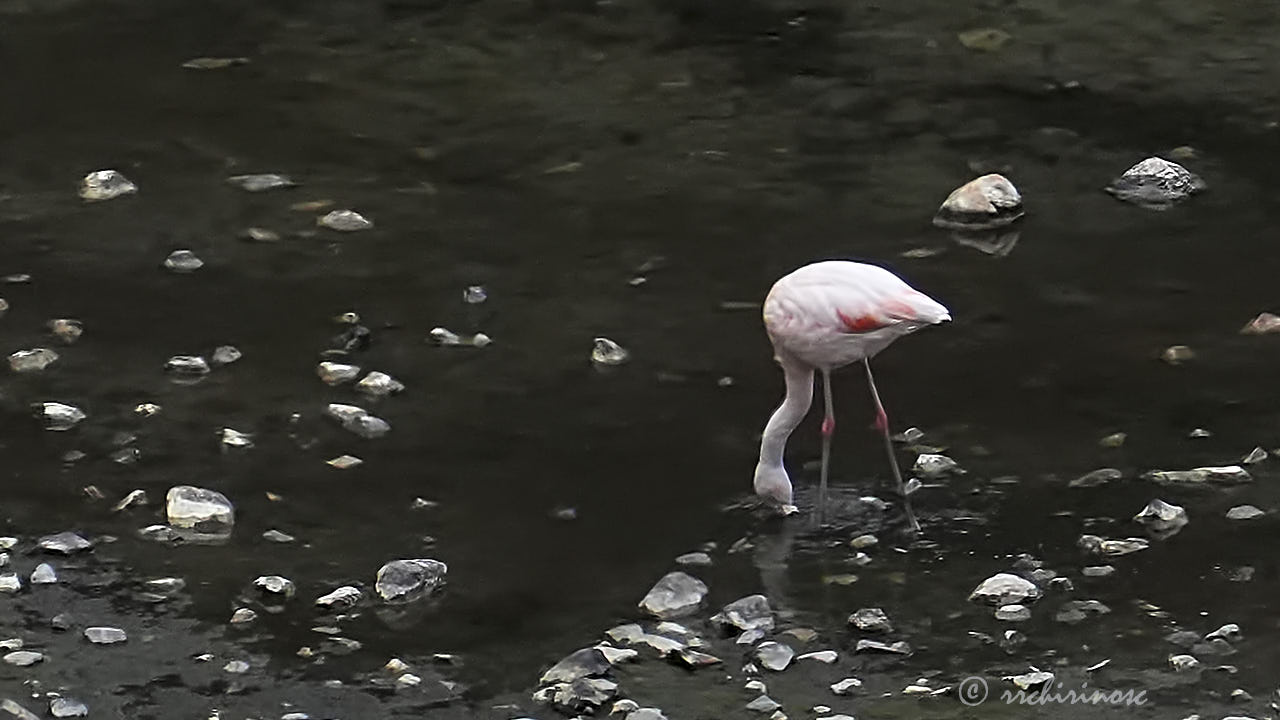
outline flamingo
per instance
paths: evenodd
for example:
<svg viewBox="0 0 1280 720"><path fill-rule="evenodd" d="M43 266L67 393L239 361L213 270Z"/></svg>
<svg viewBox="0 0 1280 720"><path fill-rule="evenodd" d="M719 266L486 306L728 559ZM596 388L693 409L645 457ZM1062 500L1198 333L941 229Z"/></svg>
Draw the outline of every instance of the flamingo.
<svg viewBox="0 0 1280 720"><path fill-rule="evenodd" d="M762 435L759 459L754 476L755 494L780 505L784 515L798 511L792 503L792 484L782 461L787 440L811 407L815 369L822 374L825 412L822 428L822 459L817 511L818 523L822 522L828 482L830 447L835 427L830 371L857 362L863 363L876 413L875 427L882 432L892 471L912 533L919 531L894 453L887 419L868 361L897 338L927 326L951 320L948 309L881 267L849 261L823 261L803 266L776 281L763 304L764 325L785 378L786 396L768 420Z"/></svg>

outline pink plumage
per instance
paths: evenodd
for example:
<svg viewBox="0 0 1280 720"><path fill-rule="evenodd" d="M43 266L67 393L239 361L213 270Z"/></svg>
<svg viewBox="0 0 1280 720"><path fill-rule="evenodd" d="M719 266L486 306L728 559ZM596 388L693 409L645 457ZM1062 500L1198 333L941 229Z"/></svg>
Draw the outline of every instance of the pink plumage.
<svg viewBox="0 0 1280 720"><path fill-rule="evenodd" d="M880 267L848 261L825 261L804 266L776 281L765 301L763 311L764 324L787 383L787 396L766 425L754 482L757 493L791 510L792 486L781 461L786 440L811 406L814 369L823 373L826 410L823 426L823 468L818 505L820 518L826 491L830 439L835 427L830 388L829 371L856 362L863 361L875 403L878 423L884 431L892 469L902 491L901 479L889 439L887 421L872 378L868 360L898 338L929 325L951 320L948 308L913 288L892 273ZM907 514L914 530L917 526L907 503Z"/></svg>

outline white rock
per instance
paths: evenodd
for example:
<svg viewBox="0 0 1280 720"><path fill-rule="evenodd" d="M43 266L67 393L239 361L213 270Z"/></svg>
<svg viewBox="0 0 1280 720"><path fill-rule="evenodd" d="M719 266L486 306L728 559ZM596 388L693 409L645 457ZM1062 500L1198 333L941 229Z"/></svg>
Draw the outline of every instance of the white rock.
<svg viewBox="0 0 1280 720"><path fill-rule="evenodd" d="M1024 215L1020 193L1008 179L998 174L989 174L977 178L954 190L942 204L933 220L934 226L962 230L985 230L1006 226Z"/></svg>

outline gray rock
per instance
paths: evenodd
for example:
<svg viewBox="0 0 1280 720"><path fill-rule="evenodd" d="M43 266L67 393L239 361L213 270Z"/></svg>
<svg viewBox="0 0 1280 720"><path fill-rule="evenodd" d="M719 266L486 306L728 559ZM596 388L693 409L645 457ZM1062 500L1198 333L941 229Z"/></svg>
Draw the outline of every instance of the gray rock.
<svg viewBox="0 0 1280 720"><path fill-rule="evenodd" d="M788 667L795 655L794 650L786 644L771 641L762 643L755 648L755 655L761 665L771 671L780 672Z"/></svg>
<svg viewBox="0 0 1280 720"><path fill-rule="evenodd" d="M683 647L669 652L665 654L666 659L672 663L693 670L713 665L717 665L723 662L720 658L688 647Z"/></svg>
<svg viewBox="0 0 1280 720"><path fill-rule="evenodd" d="M886 643L868 639L860 639L855 646L855 652L873 652L891 654L907 655L912 652L908 643L904 641L899 641L891 643Z"/></svg>
<svg viewBox="0 0 1280 720"><path fill-rule="evenodd" d="M58 582L57 574L52 566L46 563L41 563L35 568L30 577L30 581L32 585L45 584L52 584Z"/></svg>
<svg viewBox="0 0 1280 720"><path fill-rule="evenodd" d="M1269 456L1268 452L1264 449L1260 447L1256 447L1241 459L1241 464L1256 464L1266 460Z"/></svg>
<svg viewBox="0 0 1280 720"><path fill-rule="evenodd" d="M318 226L342 232L351 232L369 229L373 227L373 223L357 212L349 209L333 210L316 220Z"/></svg>
<svg viewBox="0 0 1280 720"><path fill-rule="evenodd" d="M83 178L78 195L84 200L90 202L105 201L138 192L137 186L120 173L114 170L109 169L92 172Z"/></svg>
<svg viewBox="0 0 1280 720"><path fill-rule="evenodd" d="M1223 639L1229 641L1238 641L1243 637L1239 625L1234 623L1228 623L1205 635L1205 640Z"/></svg>
<svg viewBox="0 0 1280 720"><path fill-rule="evenodd" d="M660 709L654 708L638 708L627 713L624 720L668 720Z"/></svg>
<svg viewBox="0 0 1280 720"><path fill-rule="evenodd" d="M73 532L63 532L57 534L41 537L37 543L39 548L47 552L69 555L91 549L94 544Z"/></svg>
<svg viewBox="0 0 1280 720"><path fill-rule="evenodd" d="M1123 474L1120 470L1113 468L1101 468L1085 474L1071 481L1068 486L1072 488L1083 488L1099 486L1123 478Z"/></svg>
<svg viewBox="0 0 1280 720"><path fill-rule="evenodd" d="M22 706L11 699L5 698L0 703L0 712L6 713L6 717L14 718L17 720L41 720L37 715L27 710Z"/></svg>
<svg viewBox="0 0 1280 720"><path fill-rule="evenodd" d="M863 686L863 682L859 679L855 678L846 678L830 686L831 691L837 695L848 695L859 689Z"/></svg>
<svg viewBox="0 0 1280 720"><path fill-rule="evenodd" d="M606 660L611 665L615 665L636 659L640 653L632 649L624 649L616 648L604 643L593 646L600 651Z"/></svg>
<svg viewBox="0 0 1280 720"><path fill-rule="evenodd" d="M88 708L84 703L72 698L63 696L55 698L51 700L49 710L51 715L57 718L78 717L88 716Z"/></svg>
<svg viewBox="0 0 1280 720"><path fill-rule="evenodd" d="M360 374L361 370L360 366L325 361L319 364L317 368L317 374L324 383L333 386L354 380Z"/></svg>
<svg viewBox="0 0 1280 720"><path fill-rule="evenodd" d="M247 608L239 608L234 611L229 622L234 625L244 625L252 622L257 619L257 614L254 610Z"/></svg>
<svg viewBox="0 0 1280 720"><path fill-rule="evenodd" d="M838 659L838 652L831 650L822 650L801 654L796 657L796 661L804 660L808 660L826 664L834 664Z"/></svg>
<svg viewBox="0 0 1280 720"><path fill-rule="evenodd" d="M1148 540L1141 538L1105 539L1095 535L1086 534L1081 536L1077 542L1078 547L1091 554L1107 556L1121 556L1147 549L1150 545Z"/></svg>
<svg viewBox="0 0 1280 720"><path fill-rule="evenodd" d="M11 594L19 592L22 587L21 581L18 575L14 573L5 573L0 575L0 593Z"/></svg>
<svg viewBox="0 0 1280 720"><path fill-rule="evenodd" d="M734 601L724 606L721 611L711 618L712 622L725 627L732 627L745 632L756 630L768 632L773 629L774 625L773 613L767 598L763 595L757 594L744 597Z"/></svg>
<svg viewBox="0 0 1280 720"><path fill-rule="evenodd" d="M59 356L57 352L48 348L34 348L32 349L16 351L8 356L10 367L15 372L21 373L42 371L57 360Z"/></svg>
<svg viewBox="0 0 1280 720"><path fill-rule="evenodd" d="M1263 516L1267 513L1252 505L1241 505L1230 508L1226 514L1226 518L1230 520L1248 520Z"/></svg>
<svg viewBox="0 0 1280 720"><path fill-rule="evenodd" d="M432 559L406 559L388 562L377 573L375 588L380 597L385 601L391 603L400 603L413 601L433 592L444 584L448 568L445 563Z"/></svg>
<svg viewBox="0 0 1280 720"><path fill-rule="evenodd" d="M248 449L254 446L252 435L228 427L224 428L220 431L220 445L224 452L236 449Z"/></svg>
<svg viewBox="0 0 1280 720"><path fill-rule="evenodd" d="M402 392L405 388L404 384L387 374L377 371L372 371L356 385L356 390L372 397L383 397Z"/></svg>
<svg viewBox="0 0 1280 720"><path fill-rule="evenodd" d="M848 623L866 632L878 632L885 633L892 632L893 628L892 623L883 609L879 608L861 608L849 616Z"/></svg>
<svg viewBox="0 0 1280 720"><path fill-rule="evenodd" d="M166 372L187 376L201 376L210 373L210 367L207 361L202 356L176 355L166 361L164 368Z"/></svg>
<svg viewBox="0 0 1280 720"><path fill-rule="evenodd" d="M603 676L610 670L611 664L599 649L593 647L578 650L565 657L545 672L539 680L539 685L546 685L558 683L570 683L582 678Z"/></svg>
<svg viewBox="0 0 1280 720"><path fill-rule="evenodd" d="M275 529L270 529L263 532L262 536L266 541L284 544L293 542L297 539L293 536Z"/></svg>
<svg viewBox="0 0 1280 720"><path fill-rule="evenodd" d="M231 176L227 178L227 182L248 192L261 192L274 189L295 187L296 183L287 175L274 173L262 173Z"/></svg>
<svg viewBox="0 0 1280 720"><path fill-rule="evenodd" d="M193 272L203 267L204 262L190 250L186 249L180 249L172 252L168 255L163 264L165 268L171 271L179 273L188 273Z"/></svg>
<svg viewBox="0 0 1280 720"><path fill-rule="evenodd" d="M1134 521L1144 525L1153 531L1162 534L1175 532L1187 524L1188 520L1187 514L1184 508L1171 504L1159 499L1153 499L1144 509L1134 516Z"/></svg>
<svg viewBox="0 0 1280 720"><path fill-rule="evenodd" d="M229 533L235 521L234 509L230 501L221 493L213 490L184 485L171 487L166 496L166 513L169 524L173 527L217 534Z"/></svg>
<svg viewBox="0 0 1280 720"><path fill-rule="evenodd" d="M1005 676L1003 679L1010 681L1017 687L1022 690L1030 690L1041 686L1052 681L1055 678L1053 673L1042 671L1034 671L1028 673L1010 676Z"/></svg>
<svg viewBox="0 0 1280 720"><path fill-rule="evenodd" d="M933 220L935 226L959 230L986 230L1006 226L1023 216L1022 200L1018 191L1008 179L998 174L988 174L977 178L954 190L941 205Z"/></svg>
<svg viewBox="0 0 1280 720"><path fill-rule="evenodd" d="M119 628L102 626L87 627L83 633L85 638L91 642L97 644L115 644L127 641L127 635L125 631Z"/></svg>
<svg viewBox="0 0 1280 720"><path fill-rule="evenodd" d="M746 705L748 710L764 714L771 713L779 709L781 705L766 695L761 695Z"/></svg>
<svg viewBox="0 0 1280 720"><path fill-rule="evenodd" d="M1178 164L1158 157L1150 157L1134 165L1107 186L1106 191L1118 199L1152 210L1164 210L1204 190L1207 186L1203 180Z"/></svg>
<svg viewBox="0 0 1280 720"><path fill-rule="evenodd" d="M87 418L87 414L78 407L58 402L35 403L34 408L38 417L43 421L45 429L52 431L65 431L72 428Z"/></svg>
<svg viewBox="0 0 1280 720"><path fill-rule="evenodd" d="M999 607L995 610L994 615L995 619L1006 622L1025 622L1031 618L1031 611L1027 606L1020 604L1007 604Z"/></svg>
<svg viewBox="0 0 1280 720"><path fill-rule="evenodd" d="M699 580L682 572L676 571L663 576L646 595L639 604L640 608L646 612L661 619L680 617L693 613L701 604L708 590L706 585Z"/></svg>
<svg viewBox="0 0 1280 720"><path fill-rule="evenodd" d="M952 459L944 455L929 453L921 453L917 458L911 471L923 479L934 479L953 472L959 472L959 465Z"/></svg>
<svg viewBox="0 0 1280 720"><path fill-rule="evenodd" d="M1115 574L1116 570L1114 566L1107 565L1101 566L1087 566L1082 568L1081 572L1084 577L1097 578L1109 577Z"/></svg>
<svg viewBox="0 0 1280 720"><path fill-rule="evenodd" d="M615 697L617 693L617 683L603 678L582 678L571 683L562 683L551 686L550 702L555 708L568 713L590 713Z"/></svg>
<svg viewBox="0 0 1280 720"><path fill-rule="evenodd" d="M1171 655L1168 659L1170 665L1175 672L1186 672L1196 670L1201 667L1201 662L1191 655L1183 654Z"/></svg>
<svg viewBox="0 0 1280 720"><path fill-rule="evenodd" d="M1143 474L1142 478L1162 485L1175 486L1197 486L1209 483L1229 485L1251 482L1252 478L1246 470L1236 464L1229 466L1205 466L1182 471L1151 471Z"/></svg>
<svg viewBox="0 0 1280 720"><path fill-rule="evenodd" d="M211 359L213 365L223 366L235 363L243 357L243 353L234 346L226 345L216 347L212 354Z"/></svg>
<svg viewBox="0 0 1280 720"><path fill-rule="evenodd" d="M707 553L701 552L692 552L678 556L675 560L676 563L683 566L709 566L713 564L712 558Z"/></svg>
<svg viewBox="0 0 1280 720"><path fill-rule="evenodd" d="M316 599L315 606L326 609L347 608L354 606L362 599L363 594L358 588L349 585L340 587Z"/></svg>
<svg viewBox="0 0 1280 720"><path fill-rule="evenodd" d="M1008 573L998 573L984 581L970 593L968 600L972 601L977 600L995 605L1004 605L1029 601L1034 601L1040 597L1042 592L1035 584L1024 578Z"/></svg>
<svg viewBox="0 0 1280 720"><path fill-rule="evenodd" d="M20 667L26 667L43 661L44 657L41 653L32 651L20 650L7 653L3 657L3 661L8 664Z"/></svg>
<svg viewBox="0 0 1280 720"><path fill-rule="evenodd" d="M357 406L333 403L326 406L326 415L337 420L343 428L361 437L368 439L375 439L386 435L391 429L391 425L384 420L370 414L362 408Z"/></svg>
<svg viewBox="0 0 1280 720"><path fill-rule="evenodd" d="M267 576L260 576L253 581L253 586L262 592L271 595L279 596L286 599L293 597L296 592L296 586L292 581L284 577L277 575L271 575Z"/></svg>

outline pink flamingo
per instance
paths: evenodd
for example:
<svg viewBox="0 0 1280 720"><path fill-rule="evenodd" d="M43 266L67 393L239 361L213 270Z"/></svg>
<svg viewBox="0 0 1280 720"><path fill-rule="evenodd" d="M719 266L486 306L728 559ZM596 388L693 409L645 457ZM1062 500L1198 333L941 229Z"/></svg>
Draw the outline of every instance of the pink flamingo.
<svg viewBox="0 0 1280 720"><path fill-rule="evenodd" d="M764 324L785 378L786 397L769 419L762 436L759 460L753 480L756 494L780 504L785 515L797 511L792 504L792 486L782 460L787 440L811 407L815 369L822 373L826 414L822 426L822 468L817 506L818 522L822 522L828 482L830 447L835 425L830 376L831 370L862 361L876 411L875 425L883 434L892 472L903 501L912 532L920 530L907 496L890 437L888 420L873 379L869 359L898 338L929 325L951 320L949 310L881 267L848 261L823 261L804 266L776 281L763 305Z"/></svg>

